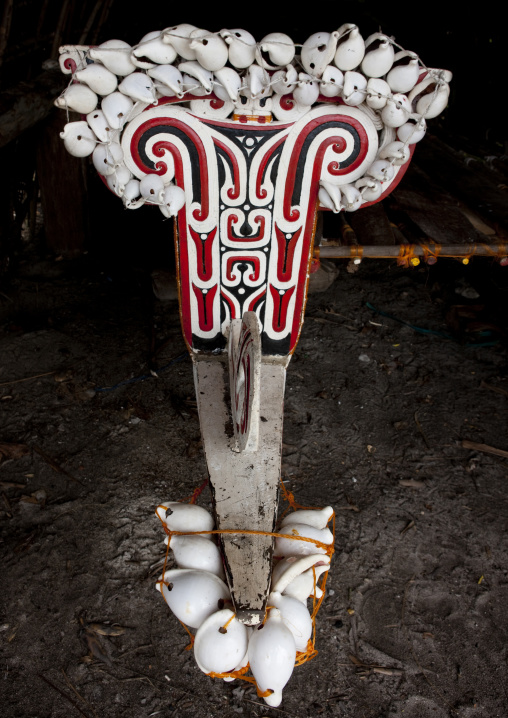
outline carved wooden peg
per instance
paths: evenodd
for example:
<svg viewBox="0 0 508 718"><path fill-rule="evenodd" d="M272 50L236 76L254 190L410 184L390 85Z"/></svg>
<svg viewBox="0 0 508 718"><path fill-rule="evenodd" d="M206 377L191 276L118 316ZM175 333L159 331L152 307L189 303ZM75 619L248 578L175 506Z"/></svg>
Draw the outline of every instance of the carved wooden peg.
<svg viewBox="0 0 508 718"><path fill-rule="evenodd" d="M241 319L235 319L231 320L228 346L229 362L231 407L234 435L236 443L235 450L255 452L258 448L260 413L261 351L261 341L259 320L254 312L246 312Z"/></svg>

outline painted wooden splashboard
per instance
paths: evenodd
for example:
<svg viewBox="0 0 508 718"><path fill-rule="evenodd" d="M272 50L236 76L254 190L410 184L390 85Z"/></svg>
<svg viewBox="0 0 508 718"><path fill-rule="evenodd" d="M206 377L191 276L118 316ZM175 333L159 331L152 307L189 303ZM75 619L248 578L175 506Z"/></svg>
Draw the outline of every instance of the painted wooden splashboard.
<svg viewBox="0 0 508 718"><path fill-rule="evenodd" d="M185 23L146 35L135 48L117 39L98 47L68 46L61 47L60 66L71 80L56 105L82 113L83 120L67 124L61 138L72 155L89 156L110 189L132 210L145 204L158 206L165 217L176 217L176 251L183 336L192 356L198 409L228 584L237 617L251 626L263 619L270 582L280 472L285 371L301 332L318 209L353 212L383 199L403 177L417 143L425 135L427 119L437 116L448 103L450 72L426 67L415 53L403 51L392 39L378 31L364 40L357 26L347 22L335 31L314 33L298 48L288 35L278 32L268 34L258 43L247 30L223 30L215 34Z"/></svg>

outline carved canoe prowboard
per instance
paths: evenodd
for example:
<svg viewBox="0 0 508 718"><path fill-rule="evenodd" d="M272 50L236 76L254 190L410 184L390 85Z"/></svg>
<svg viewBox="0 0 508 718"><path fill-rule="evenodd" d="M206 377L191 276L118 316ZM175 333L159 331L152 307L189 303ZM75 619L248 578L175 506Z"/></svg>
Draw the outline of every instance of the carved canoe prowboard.
<svg viewBox="0 0 508 718"><path fill-rule="evenodd" d="M55 104L79 113L88 120L67 123L61 136L69 152L78 157L90 156L109 188L132 210L145 204L157 205L165 217L177 217L176 250L181 320L184 338L193 360L195 384L202 434L229 587L238 619L253 626L263 618L269 589L280 473L285 372L302 328L318 208L351 212L381 200L395 188L407 169L416 142L425 135L425 118L435 117L447 104L451 72L425 67L413 53L408 61L398 62L390 37L374 35L365 43L356 25L344 24L337 32L311 35L297 57L292 40L285 34L257 46L250 34L240 30L209 33L184 24L145 36L134 49L118 40L98 47L64 46L60 49L60 67L73 78ZM276 707L280 696L265 700Z"/></svg>

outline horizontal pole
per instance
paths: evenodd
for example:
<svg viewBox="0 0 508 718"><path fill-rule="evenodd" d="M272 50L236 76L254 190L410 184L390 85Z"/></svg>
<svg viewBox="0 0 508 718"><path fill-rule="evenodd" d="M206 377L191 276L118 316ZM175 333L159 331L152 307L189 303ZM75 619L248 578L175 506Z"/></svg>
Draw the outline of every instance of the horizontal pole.
<svg viewBox="0 0 508 718"><path fill-rule="evenodd" d="M498 259L503 266L508 265L508 244L500 244L496 245L490 244L456 245L443 246L430 243L427 245L411 244L381 246L357 245L333 245L327 244L315 247L314 256L319 259L344 258L358 260L365 258L376 258L399 259L405 262L409 261L413 258L424 258L430 263L434 263L439 257L468 259L474 256L492 257Z"/></svg>

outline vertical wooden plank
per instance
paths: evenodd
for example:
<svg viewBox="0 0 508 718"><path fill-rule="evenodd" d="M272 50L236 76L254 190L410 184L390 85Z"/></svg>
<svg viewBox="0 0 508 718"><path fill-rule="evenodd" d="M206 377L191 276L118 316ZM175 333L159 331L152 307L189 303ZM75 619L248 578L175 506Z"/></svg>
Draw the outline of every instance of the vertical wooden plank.
<svg viewBox="0 0 508 718"><path fill-rule="evenodd" d="M47 246L56 253L70 257L78 255L83 251L88 231L88 209L86 187L86 160L80 160L70 155L66 150L59 134L67 120L64 113L54 110L42 125L37 148L37 166Z"/></svg>
<svg viewBox="0 0 508 718"><path fill-rule="evenodd" d="M395 244L395 240L389 220L387 216L382 202L372 205L355 213L348 213L347 218L356 235L360 245L386 246Z"/></svg>
<svg viewBox="0 0 508 718"><path fill-rule="evenodd" d="M1 67L4 54L7 47L11 27L13 11L13 0L6 0L0 25L0 67Z"/></svg>

